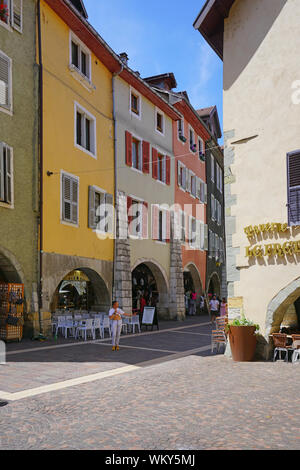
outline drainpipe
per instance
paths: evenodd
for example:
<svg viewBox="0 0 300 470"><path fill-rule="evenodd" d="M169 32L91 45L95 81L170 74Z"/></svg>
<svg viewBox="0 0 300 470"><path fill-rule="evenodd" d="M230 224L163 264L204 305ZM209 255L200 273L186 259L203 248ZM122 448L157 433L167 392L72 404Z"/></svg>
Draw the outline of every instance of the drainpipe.
<svg viewBox="0 0 300 470"><path fill-rule="evenodd" d="M39 211L40 215L39 219L39 274L38 303L39 323L40 331L42 334L42 311L43 301L42 297L43 281L42 277L43 267L43 261L42 257L43 253L43 73L42 50L41 25L41 17L40 0L38 0L37 8L38 26L38 47L39 69L39 159L40 169L39 194L40 199L39 204Z"/></svg>
<svg viewBox="0 0 300 470"><path fill-rule="evenodd" d="M117 235L118 206L118 186L117 169L118 165L117 152L117 125L116 114L115 91L115 80L122 72L124 68L124 64L121 64L121 68L119 72L113 73L112 80L112 88L113 110L114 137L114 199L115 221L115 226L114 249L114 253L113 272L112 287L112 291L114 290L115 278L117 247L116 239Z"/></svg>

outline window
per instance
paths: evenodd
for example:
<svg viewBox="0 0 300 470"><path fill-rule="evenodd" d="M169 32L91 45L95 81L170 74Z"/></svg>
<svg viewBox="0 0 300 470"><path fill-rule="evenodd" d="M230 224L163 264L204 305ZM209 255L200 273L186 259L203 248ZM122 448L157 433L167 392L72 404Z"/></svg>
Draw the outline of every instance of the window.
<svg viewBox="0 0 300 470"><path fill-rule="evenodd" d="M189 133L190 149L190 150L194 152L196 151L195 134L193 130L193 129L190 128Z"/></svg>
<svg viewBox="0 0 300 470"><path fill-rule="evenodd" d="M164 155L158 154L157 163L157 179L160 181L165 183L166 181L166 158Z"/></svg>
<svg viewBox="0 0 300 470"><path fill-rule="evenodd" d="M170 212L159 205L153 204L152 207L152 239L157 241L164 242L169 242L170 238Z"/></svg>
<svg viewBox="0 0 300 470"><path fill-rule="evenodd" d="M184 121L185 120L181 119L177 121L177 133L178 139L184 142L186 141L186 139L184 135Z"/></svg>
<svg viewBox="0 0 300 470"><path fill-rule="evenodd" d="M141 96L138 92L130 88L130 95L129 110L131 115L140 119L141 119L141 106L142 108Z"/></svg>
<svg viewBox="0 0 300 470"><path fill-rule="evenodd" d="M201 203L202 202L203 204L207 204L207 187L206 183L204 183L199 177L199 182L198 197Z"/></svg>
<svg viewBox="0 0 300 470"><path fill-rule="evenodd" d="M89 211L88 224L89 228L95 229L103 233L113 233L113 196L98 188L93 186L89 186Z"/></svg>
<svg viewBox="0 0 300 470"><path fill-rule="evenodd" d="M195 218L194 217L190 217L190 228L189 233L190 231L189 239L189 243L192 248L196 248L197 242L196 244L197 238L197 222Z"/></svg>
<svg viewBox="0 0 300 470"><path fill-rule="evenodd" d="M211 196L211 218L214 222L215 220L215 207L216 209L215 198L213 194Z"/></svg>
<svg viewBox="0 0 300 470"><path fill-rule="evenodd" d="M23 0L6 0L0 3L0 23L10 26L22 34L23 20L23 16L22 12L23 8Z"/></svg>
<svg viewBox="0 0 300 470"><path fill-rule="evenodd" d="M164 115L161 113L157 111L156 112L156 130L161 133L164 134Z"/></svg>
<svg viewBox="0 0 300 470"><path fill-rule="evenodd" d="M96 119L85 110L75 103L75 109L76 131L76 146L84 150L96 158Z"/></svg>
<svg viewBox="0 0 300 470"><path fill-rule="evenodd" d="M198 147L199 159L203 161L205 161L205 148L203 140L200 138L198 138Z"/></svg>
<svg viewBox="0 0 300 470"><path fill-rule="evenodd" d="M79 219L79 178L75 176L67 174L62 172L61 177L61 189L62 211L61 218L63 222L72 223L70 224L78 225Z"/></svg>
<svg viewBox="0 0 300 470"><path fill-rule="evenodd" d="M136 201L132 200L131 214L132 218L131 225L132 223L132 230L131 235L136 236L134 237L142 238L143 220L143 203Z"/></svg>
<svg viewBox="0 0 300 470"><path fill-rule="evenodd" d="M178 163L178 177L177 175L178 182L178 186L185 190L186 188L186 168L179 160Z"/></svg>
<svg viewBox="0 0 300 470"><path fill-rule="evenodd" d="M191 193L195 198L196 196L196 176L192 174L191 175Z"/></svg>
<svg viewBox="0 0 300 470"><path fill-rule="evenodd" d="M215 161L213 156L211 153L211 181L214 182L215 182Z"/></svg>
<svg viewBox="0 0 300 470"><path fill-rule="evenodd" d="M13 163L12 148L8 146L4 143L0 143L0 202L5 204L12 205L13 203Z"/></svg>
<svg viewBox="0 0 300 470"><path fill-rule="evenodd" d="M132 167L141 171L142 169L142 165L141 146L141 142L138 140L134 138L132 138Z"/></svg>
<svg viewBox="0 0 300 470"><path fill-rule="evenodd" d="M136 114L139 115L139 97L133 93L131 93L131 111Z"/></svg>
<svg viewBox="0 0 300 470"><path fill-rule="evenodd" d="M10 58L0 51L0 107L10 111L12 107L12 62Z"/></svg>
<svg viewBox="0 0 300 470"><path fill-rule="evenodd" d="M83 44L77 39L72 35L71 38L71 66L75 67L78 72L90 81L91 79L91 55L87 48L85 48Z"/></svg>

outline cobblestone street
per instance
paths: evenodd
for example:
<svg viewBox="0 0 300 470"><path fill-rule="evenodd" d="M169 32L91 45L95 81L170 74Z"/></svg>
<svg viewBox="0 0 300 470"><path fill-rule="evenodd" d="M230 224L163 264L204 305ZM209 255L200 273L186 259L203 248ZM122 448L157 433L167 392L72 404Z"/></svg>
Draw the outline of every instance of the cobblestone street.
<svg viewBox="0 0 300 470"><path fill-rule="evenodd" d="M300 366L278 362L235 363L223 355L210 354L210 325L206 317L188 318L184 323L163 322L160 330L122 337L120 351L112 353L109 339L86 343L67 341L36 343L26 341L8 344L7 364L0 367L0 399L8 401L8 405L0 408L0 449L173 449L177 450L202 449L300 449L299 406L298 388L300 372Z"/></svg>

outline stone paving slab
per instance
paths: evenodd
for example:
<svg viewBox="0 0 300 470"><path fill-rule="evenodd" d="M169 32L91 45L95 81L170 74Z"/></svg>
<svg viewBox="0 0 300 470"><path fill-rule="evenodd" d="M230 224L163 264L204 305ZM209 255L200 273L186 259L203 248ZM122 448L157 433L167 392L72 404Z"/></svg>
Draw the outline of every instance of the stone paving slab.
<svg viewBox="0 0 300 470"><path fill-rule="evenodd" d="M224 450L281 449L298 450L300 446L299 405L299 391L300 367L292 364L267 362L255 363L236 363L223 356L202 357L194 355L137 370L117 377L109 377L103 380L11 403L0 409L1 438L0 449L109 449L175 449Z"/></svg>
<svg viewBox="0 0 300 470"><path fill-rule="evenodd" d="M162 358L169 355L169 353L158 352L141 349L123 349L114 353L108 345L92 344L76 347L64 349L56 349L26 353L22 355L14 355L9 357L9 361L6 365L0 366L0 390L6 392L12 393L46 384L58 382L78 377L114 369L127 365L132 365L142 362L155 359Z"/></svg>

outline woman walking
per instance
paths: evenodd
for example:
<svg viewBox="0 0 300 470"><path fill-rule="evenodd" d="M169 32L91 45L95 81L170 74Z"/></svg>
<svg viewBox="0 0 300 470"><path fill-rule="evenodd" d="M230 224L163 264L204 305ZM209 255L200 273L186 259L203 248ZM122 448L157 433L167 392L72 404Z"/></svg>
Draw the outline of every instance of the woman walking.
<svg viewBox="0 0 300 470"><path fill-rule="evenodd" d="M122 326L122 316L132 317L134 315L130 314L127 314L119 308L119 304L116 300L112 303L112 307L109 312L109 317L111 321L112 319L112 351L119 350L119 343Z"/></svg>

